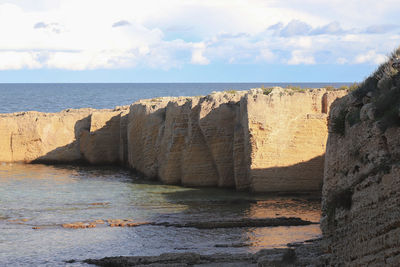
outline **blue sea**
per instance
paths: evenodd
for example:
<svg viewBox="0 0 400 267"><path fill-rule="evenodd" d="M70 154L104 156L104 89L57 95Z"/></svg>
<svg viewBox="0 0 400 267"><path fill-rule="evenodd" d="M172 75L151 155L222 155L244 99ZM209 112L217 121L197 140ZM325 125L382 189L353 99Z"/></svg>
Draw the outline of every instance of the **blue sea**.
<svg viewBox="0 0 400 267"><path fill-rule="evenodd" d="M246 90L263 86L267 87L278 86L285 87L289 85L305 88L317 88L332 85L330 86L339 87L350 83L267 83L259 82L257 83L78 83L74 84L72 83L56 84L50 83L40 84L36 83L32 84L0 84L0 113L9 113L25 111L58 112L65 109L72 108L83 108L87 107L99 109L108 108L114 108L115 106L128 105L140 99L144 99L167 96L189 96L206 95L214 91L233 90Z"/></svg>

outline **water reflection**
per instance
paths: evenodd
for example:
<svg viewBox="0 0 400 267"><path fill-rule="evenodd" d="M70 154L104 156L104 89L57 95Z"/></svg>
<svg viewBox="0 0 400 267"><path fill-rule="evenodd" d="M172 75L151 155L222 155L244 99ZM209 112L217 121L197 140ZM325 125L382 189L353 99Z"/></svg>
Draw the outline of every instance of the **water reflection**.
<svg viewBox="0 0 400 267"><path fill-rule="evenodd" d="M319 221L319 201L296 197L279 197L267 195L256 195L224 189L201 188L188 188L160 184L139 179L125 170L107 167L99 168L91 167L0 164L0 260L0 265L36 265L43 264L56 265L61 264L62 260L92 258L122 255L156 255L166 252L192 251L202 253L230 252L228 253L256 251L262 248L281 247L289 243L317 237L321 234L318 225L296 227L205 229L165 227L149 225L131 228L112 228L104 225L89 229L63 229L60 224L75 222L114 219L131 219L135 221L170 222L211 221L229 219L293 216L312 221ZM38 226L43 228L37 230L31 229Z"/></svg>

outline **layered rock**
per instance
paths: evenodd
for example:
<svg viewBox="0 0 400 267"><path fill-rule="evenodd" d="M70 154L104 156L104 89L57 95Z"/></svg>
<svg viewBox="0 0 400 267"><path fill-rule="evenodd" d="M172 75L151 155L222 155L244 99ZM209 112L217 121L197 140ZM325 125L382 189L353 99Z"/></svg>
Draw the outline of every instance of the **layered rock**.
<svg viewBox="0 0 400 267"><path fill-rule="evenodd" d="M266 191L310 191L319 189L322 181L323 163L327 133L327 113L331 102L339 96L345 95L346 91L328 91L324 89L297 91L275 88L272 92L259 89L214 93L204 97L169 97L138 101L129 107L123 107L112 110L96 110L90 109L68 110L57 113L30 112L0 115L0 161L11 162L40 162L51 163L86 162L92 164L122 164L143 173L148 179L158 179L167 184L181 184L189 186L211 186L234 187L239 190Z"/></svg>
<svg viewBox="0 0 400 267"><path fill-rule="evenodd" d="M67 110L57 113L26 112L0 115L0 162L22 162L29 163L33 162L56 163L67 163L83 161L87 161L94 164L99 163L105 163L118 162L120 156L118 149L120 128L119 121L119 117L123 110L106 110L81 109L77 110Z"/></svg>
<svg viewBox="0 0 400 267"><path fill-rule="evenodd" d="M322 181L317 177L323 177L323 165L327 133L326 122L327 116L326 112L331 102L339 96L343 96L345 91L332 91L318 90L299 92L286 94L284 90L276 90L268 96L258 94L254 95L247 95L243 100L243 105L245 109L244 115L247 122L245 134L250 146L249 161L249 178L252 191L280 191L284 188L289 191L320 190Z"/></svg>
<svg viewBox="0 0 400 267"><path fill-rule="evenodd" d="M326 243L325 251L331 253L331 266L398 266L400 262L400 118L399 110L400 100L400 75L398 70L391 68L390 61L384 64L353 93L335 102L332 106L329 123L329 135L326 152L323 194L323 217L321 226Z"/></svg>
<svg viewBox="0 0 400 267"><path fill-rule="evenodd" d="M117 109L108 111L102 110L92 112L89 117L90 123L90 128L82 130L79 137L80 151L83 158L91 164L118 164L125 161L125 147L127 143L121 131L126 130L126 124L123 118L128 112L127 108Z"/></svg>
<svg viewBox="0 0 400 267"><path fill-rule="evenodd" d="M131 106L128 121L128 136L129 166L143 173L148 177L158 177L162 182L174 184L178 183L191 186L234 186L238 189L249 189L253 191L305 191L320 190L323 173L323 158L327 133L327 112L330 104L334 99L345 94L345 91L327 91L323 89L300 92L289 91L277 88L267 95L261 90L225 93L215 93L205 97L175 98L164 98L138 101Z"/></svg>

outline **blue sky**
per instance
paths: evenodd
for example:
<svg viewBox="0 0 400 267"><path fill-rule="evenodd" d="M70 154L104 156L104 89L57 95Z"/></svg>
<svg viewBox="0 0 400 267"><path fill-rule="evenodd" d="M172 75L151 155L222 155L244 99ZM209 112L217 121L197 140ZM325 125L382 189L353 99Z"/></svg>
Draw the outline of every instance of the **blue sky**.
<svg viewBox="0 0 400 267"><path fill-rule="evenodd" d="M386 57L391 51L400 45L400 7L397 0L365 1L334 0L328 1L306 0L299 1L293 0L247 0L173 0L167 1L155 0L139 1L115 0L111 1L91 0L0 0L0 82L333 82L360 81L370 74Z"/></svg>

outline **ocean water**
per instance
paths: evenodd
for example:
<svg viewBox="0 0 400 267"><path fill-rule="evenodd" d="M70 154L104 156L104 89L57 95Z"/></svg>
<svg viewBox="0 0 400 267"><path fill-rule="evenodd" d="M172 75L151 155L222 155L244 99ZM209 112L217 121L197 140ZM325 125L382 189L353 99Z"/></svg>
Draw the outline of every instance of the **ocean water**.
<svg viewBox="0 0 400 267"><path fill-rule="evenodd" d="M8 113L24 111L58 112L65 109L72 108L80 108L89 107L98 109L109 108L113 108L116 106L128 105L140 99L145 99L166 96L188 96L207 95L213 91L234 90L246 90L251 88L277 86L285 87L289 85L298 86L305 88L317 88L331 85L335 87L339 87L348 83L263 83L258 83L120 83L108 84L104 83L66 84L0 84L0 113Z"/></svg>
<svg viewBox="0 0 400 267"><path fill-rule="evenodd" d="M320 204L318 199L309 199L300 197L255 195L228 189L208 188L192 188L159 184L154 182L146 182L125 170L107 167L57 166L13 164L0 164L0 266L66 266L66 261L73 259L78 260L125 255L157 255L167 252L195 252L205 254L255 252L262 248L285 247L288 242L299 242L321 236L319 225L284 227L208 229L182 228L146 225L135 227L111 227L100 224L95 228L81 229L66 229L61 225L67 223L114 219L130 219L136 222L184 222L223 219L258 218L292 216L318 222L320 217ZM222 247L231 244L245 244L241 247ZM67 266L81 266L85 264L78 262Z"/></svg>

